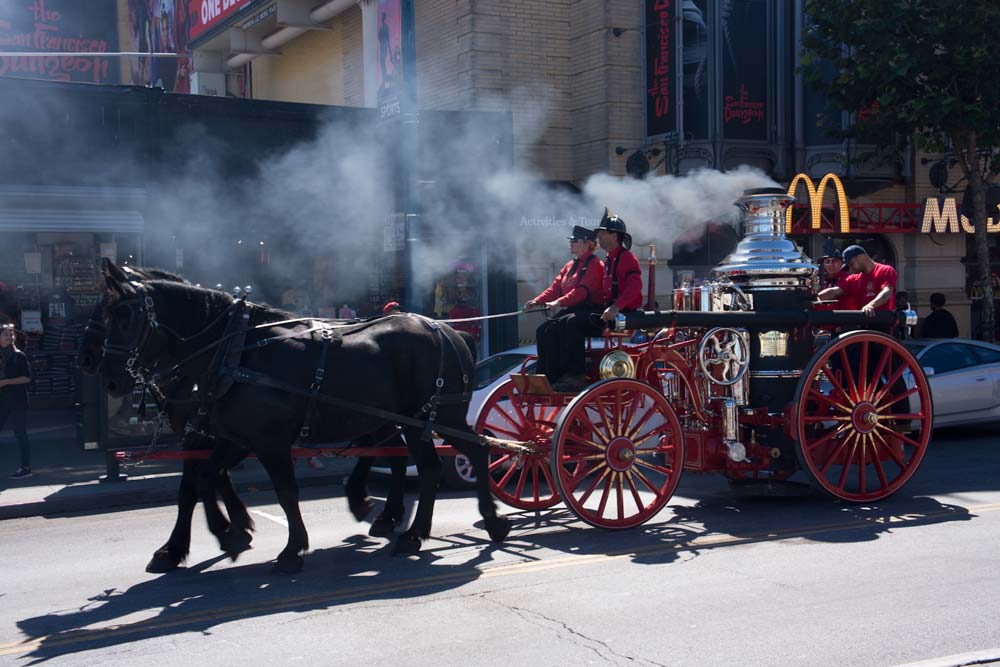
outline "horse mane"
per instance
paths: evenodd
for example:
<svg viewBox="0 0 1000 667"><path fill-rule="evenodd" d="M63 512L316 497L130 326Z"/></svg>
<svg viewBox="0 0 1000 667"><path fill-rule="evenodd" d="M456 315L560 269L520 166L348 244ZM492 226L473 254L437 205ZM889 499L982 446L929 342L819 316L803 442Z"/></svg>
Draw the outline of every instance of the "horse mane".
<svg viewBox="0 0 1000 667"><path fill-rule="evenodd" d="M163 280L180 283L188 283L188 281L179 275L162 269L149 267L133 266L123 266L122 269L127 275L131 273L138 274L137 279L142 280Z"/></svg>
<svg viewBox="0 0 1000 667"><path fill-rule="evenodd" d="M182 295L178 302L185 311L182 316L189 318L201 317L206 318L214 317L233 304L235 298L227 292L210 288L200 287L185 281L181 282L176 282L170 279L151 279L143 282L158 291L163 291ZM286 320L295 319L295 315L286 311L263 304L248 301L249 305L253 307L254 315L253 319L256 324Z"/></svg>

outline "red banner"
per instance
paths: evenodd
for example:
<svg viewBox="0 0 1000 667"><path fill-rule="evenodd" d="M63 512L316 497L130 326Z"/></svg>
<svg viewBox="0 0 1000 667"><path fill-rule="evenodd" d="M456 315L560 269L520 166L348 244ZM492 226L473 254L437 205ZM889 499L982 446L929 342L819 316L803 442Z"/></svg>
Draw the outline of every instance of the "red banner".
<svg viewBox="0 0 1000 667"><path fill-rule="evenodd" d="M189 16L190 26L189 39L193 40L212 28L221 24L242 9L256 1L254 0L189 0Z"/></svg>

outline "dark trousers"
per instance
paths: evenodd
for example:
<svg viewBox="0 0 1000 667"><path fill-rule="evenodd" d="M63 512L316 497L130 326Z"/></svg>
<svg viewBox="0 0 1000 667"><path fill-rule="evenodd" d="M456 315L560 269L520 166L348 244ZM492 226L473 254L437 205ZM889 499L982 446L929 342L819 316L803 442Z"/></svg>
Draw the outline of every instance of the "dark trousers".
<svg viewBox="0 0 1000 667"><path fill-rule="evenodd" d="M537 373L546 375L550 382L554 382L565 374L585 374L585 347L587 337L601 335L603 326L593 323L591 315L598 314L604 309L596 305L591 305L562 310L539 326L536 332L538 355Z"/></svg>
<svg viewBox="0 0 1000 667"><path fill-rule="evenodd" d="M19 445L20 453L21 467L30 468L30 448L26 428L26 419L27 405L23 403L7 401L0 401L0 432L9 421Z"/></svg>

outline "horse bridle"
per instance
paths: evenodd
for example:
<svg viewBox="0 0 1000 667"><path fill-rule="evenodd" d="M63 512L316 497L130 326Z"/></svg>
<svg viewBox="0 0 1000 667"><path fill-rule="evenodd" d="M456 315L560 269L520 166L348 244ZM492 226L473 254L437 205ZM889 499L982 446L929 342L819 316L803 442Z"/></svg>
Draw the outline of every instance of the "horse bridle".
<svg viewBox="0 0 1000 667"><path fill-rule="evenodd" d="M102 355L106 357L126 357L125 368L129 375L138 382L149 384L154 371L140 365L139 360L142 355L143 350L155 330L161 326L156 316L155 303L152 297L140 283L132 282L131 285L138 295L119 300L113 307L128 307L134 316L137 310L141 317L145 320L133 334L132 339L129 343L121 345L109 343L107 336L102 347ZM176 336L168 327L163 328ZM102 323L102 327L107 331L107 326Z"/></svg>

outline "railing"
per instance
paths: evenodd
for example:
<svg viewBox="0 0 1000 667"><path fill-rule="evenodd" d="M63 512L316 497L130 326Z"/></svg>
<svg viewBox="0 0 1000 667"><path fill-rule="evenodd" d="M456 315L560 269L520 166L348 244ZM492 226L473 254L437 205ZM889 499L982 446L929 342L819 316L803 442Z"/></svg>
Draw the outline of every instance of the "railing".
<svg viewBox="0 0 1000 667"><path fill-rule="evenodd" d="M849 204L850 232L855 233L915 233L920 229L922 205L917 203L874 203L870 204ZM837 210L834 206L821 208L821 225L819 230L811 229L811 208L806 205L794 205L792 216L792 234L820 233L825 234L840 234L840 225Z"/></svg>

